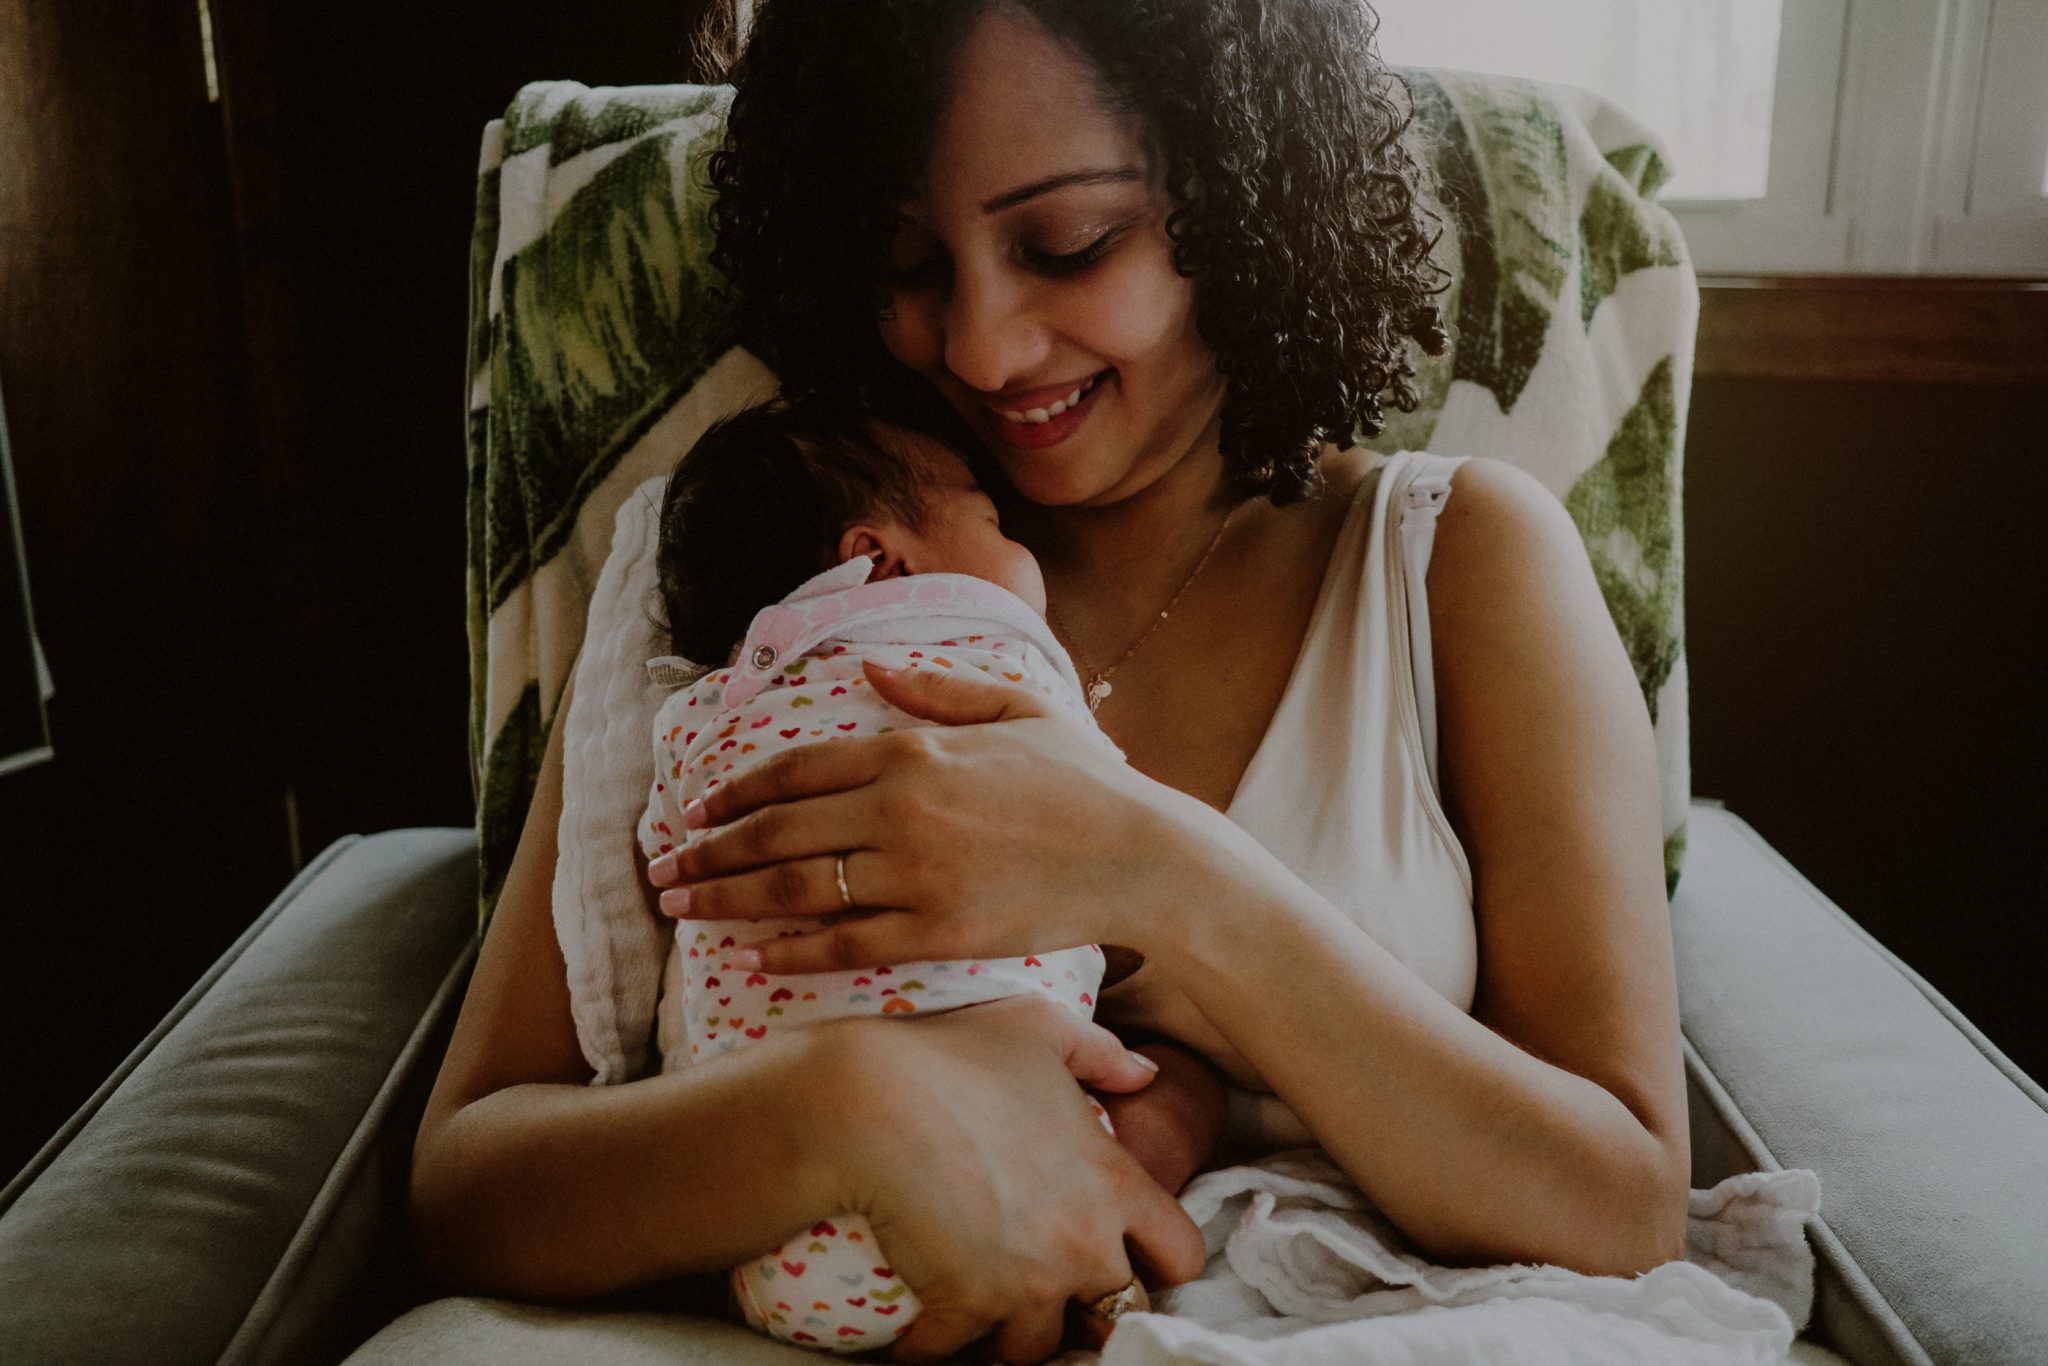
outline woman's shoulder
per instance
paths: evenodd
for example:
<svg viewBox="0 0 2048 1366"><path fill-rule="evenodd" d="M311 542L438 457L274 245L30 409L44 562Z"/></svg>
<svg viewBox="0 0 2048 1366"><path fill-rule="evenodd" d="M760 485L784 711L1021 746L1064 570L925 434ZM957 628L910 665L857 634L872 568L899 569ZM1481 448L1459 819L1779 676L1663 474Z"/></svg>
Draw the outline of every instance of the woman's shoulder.
<svg viewBox="0 0 2048 1366"><path fill-rule="evenodd" d="M1529 577L1584 576L1590 584L1590 567L1578 529L1560 500L1531 474L1507 462L1486 456L1462 460L1450 474L1451 492L1440 514L1427 576L1433 626L1443 627L1446 616L1455 620L1515 613L1517 603L1529 604Z"/></svg>
<svg viewBox="0 0 2048 1366"><path fill-rule="evenodd" d="M1498 459L1474 458L1459 465L1441 513L1426 582L1445 781L1464 820L1475 819L1482 795L1488 807L1514 805L1516 783L1527 780L1532 811L1560 776L1590 763L1586 782L1625 771L1629 783L1648 782L1653 806L1655 763L1648 716L1630 663L1577 528L1561 500L1530 474ZM1500 780L1509 768L1519 775L1515 783Z"/></svg>

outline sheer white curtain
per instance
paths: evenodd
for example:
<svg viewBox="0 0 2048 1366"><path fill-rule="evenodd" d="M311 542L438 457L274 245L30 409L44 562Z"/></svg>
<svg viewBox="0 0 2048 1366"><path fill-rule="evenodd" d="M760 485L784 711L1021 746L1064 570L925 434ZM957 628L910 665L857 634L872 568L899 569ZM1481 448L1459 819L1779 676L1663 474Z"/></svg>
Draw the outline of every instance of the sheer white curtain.
<svg viewBox="0 0 2048 1366"><path fill-rule="evenodd" d="M1381 51L1389 61L1527 76L1591 88L1613 99L1655 130L1666 142L1677 175L1664 193L1666 199L1756 199L1765 195L1782 0L1379 0Z"/></svg>

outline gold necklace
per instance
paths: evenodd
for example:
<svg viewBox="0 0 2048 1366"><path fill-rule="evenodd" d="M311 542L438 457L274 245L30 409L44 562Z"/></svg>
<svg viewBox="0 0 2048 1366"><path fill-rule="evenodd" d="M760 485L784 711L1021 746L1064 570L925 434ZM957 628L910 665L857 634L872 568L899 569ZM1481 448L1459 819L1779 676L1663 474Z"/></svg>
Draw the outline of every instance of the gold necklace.
<svg viewBox="0 0 2048 1366"><path fill-rule="evenodd" d="M1048 616L1051 623L1068 642L1070 651L1082 674L1092 676L1084 688L1089 708L1093 714L1113 690L1108 677L1128 661L1168 617L1171 611L1206 566L1242 504L1227 513L1208 546L1165 606L1131 645L1108 668L1095 672L1079 651L1076 635L1048 603Z"/></svg>

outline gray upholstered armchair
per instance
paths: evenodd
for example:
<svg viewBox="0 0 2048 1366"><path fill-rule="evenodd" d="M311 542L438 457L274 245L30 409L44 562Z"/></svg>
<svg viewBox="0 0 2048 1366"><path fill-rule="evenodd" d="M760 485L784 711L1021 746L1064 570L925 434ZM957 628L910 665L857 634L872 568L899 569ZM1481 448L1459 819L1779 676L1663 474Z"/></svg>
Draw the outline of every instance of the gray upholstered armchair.
<svg viewBox="0 0 2048 1366"><path fill-rule="evenodd" d="M0 1362L334 1362L363 1347L361 1360L507 1360L493 1339L447 1335L462 1319L429 1306L383 1327L431 1296L410 1257L402 1197L412 1135L474 960L478 911L503 872L538 750L576 651L590 582L619 498L675 457L686 423L760 378L703 294L703 205L686 166L723 114L720 91L680 87L597 91L559 84L530 88L488 135L479 203L472 352L472 580L481 832L410 829L343 841L316 858L0 1197ZM1676 503L1695 296L1682 240L1649 198L1662 176L1654 148L1614 109L1572 91L1417 72L1457 269L1456 350L1423 376L1429 402L1387 434L1392 443L1515 457L1535 466L1578 517L1655 713L1666 766L1675 936L1698 1188L1738 1170L1806 1166L1822 1177L1817 1300L1808 1336L1861 1364L2048 1362L2048 1099L1929 986L1832 905L1732 813L1686 799ZM523 1351L591 1359L751 1359L770 1345L736 1343L715 1325L652 1314L644 1301L589 1311L533 1311ZM529 628L538 617L576 624L547 638Z"/></svg>

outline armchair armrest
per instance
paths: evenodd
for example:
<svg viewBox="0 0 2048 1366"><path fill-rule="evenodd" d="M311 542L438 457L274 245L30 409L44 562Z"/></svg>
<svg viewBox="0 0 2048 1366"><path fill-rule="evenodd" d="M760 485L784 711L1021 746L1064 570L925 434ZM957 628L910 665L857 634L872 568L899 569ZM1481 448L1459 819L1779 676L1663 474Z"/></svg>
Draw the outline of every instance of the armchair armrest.
<svg viewBox="0 0 2048 1366"><path fill-rule="evenodd" d="M1744 822L1707 804L1694 805L1686 870L1671 907L1692 1106L1696 1187L1739 1169L1811 1168L1822 1179L1821 1218L1810 1230L1818 1259L1814 1324L1826 1342L1860 1364L2048 1362L2048 1097L1937 992L1824 897Z"/></svg>
<svg viewBox="0 0 2048 1366"><path fill-rule="evenodd" d="M256 1362L333 1360L399 1307L410 1286L408 1244L398 1223L413 1128L475 955L476 837L468 830L416 829L342 840L314 860L0 1196L0 1337L11 1360L99 1363Z"/></svg>

